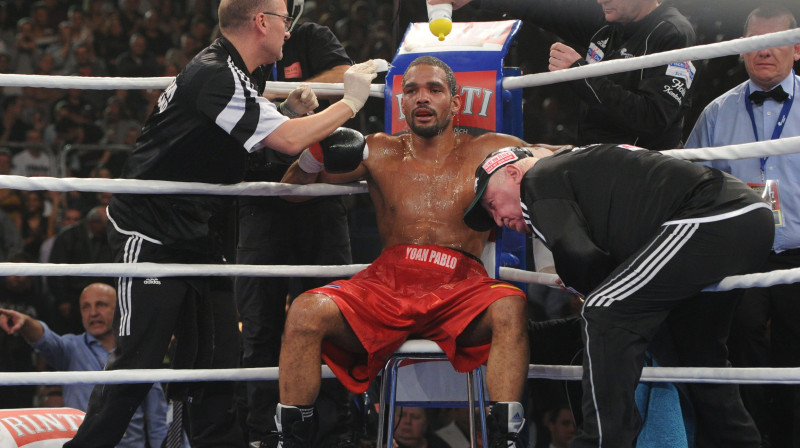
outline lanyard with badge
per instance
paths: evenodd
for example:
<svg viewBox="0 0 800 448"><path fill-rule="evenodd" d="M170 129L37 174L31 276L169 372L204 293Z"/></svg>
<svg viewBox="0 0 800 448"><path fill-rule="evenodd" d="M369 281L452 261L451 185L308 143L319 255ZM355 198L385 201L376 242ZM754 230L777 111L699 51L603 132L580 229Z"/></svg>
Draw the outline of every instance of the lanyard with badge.
<svg viewBox="0 0 800 448"><path fill-rule="evenodd" d="M761 194L763 199L770 204L773 211L776 226L782 226L783 224L778 193L778 186L776 180L766 180L766 164L769 157L760 157L760 168L762 180L762 184L748 184ZM792 107L796 91L796 82L794 82L794 71L792 71L793 88L791 96L785 100L780 113L771 137L772 140L779 139L788 120L788 116ZM749 100L750 94L750 86L748 83L745 94L745 106L750 119L756 141L760 141L757 128L752 104Z"/></svg>

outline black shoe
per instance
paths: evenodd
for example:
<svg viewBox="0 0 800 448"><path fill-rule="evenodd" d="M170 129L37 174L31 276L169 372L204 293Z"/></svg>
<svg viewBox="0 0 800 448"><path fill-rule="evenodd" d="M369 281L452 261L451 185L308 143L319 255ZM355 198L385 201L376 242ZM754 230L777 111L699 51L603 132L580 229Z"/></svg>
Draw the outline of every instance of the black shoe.
<svg viewBox="0 0 800 448"><path fill-rule="evenodd" d="M268 447L274 446L278 448L311 448L317 431L317 421L316 414L313 407L308 407L302 408L278 404L276 411L275 423L278 429L277 442L275 445L270 445L274 442L270 439ZM264 447L264 441L261 446Z"/></svg>
<svg viewBox="0 0 800 448"><path fill-rule="evenodd" d="M487 427L489 444L489 448L524 448L525 444L520 433L525 426L524 411L521 404L517 402L501 402L492 406L487 417Z"/></svg>

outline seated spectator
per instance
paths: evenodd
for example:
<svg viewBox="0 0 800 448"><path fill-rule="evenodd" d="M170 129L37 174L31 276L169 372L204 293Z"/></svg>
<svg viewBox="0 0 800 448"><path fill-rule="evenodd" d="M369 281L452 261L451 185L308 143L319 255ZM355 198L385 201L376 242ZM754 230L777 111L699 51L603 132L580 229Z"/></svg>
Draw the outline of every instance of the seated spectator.
<svg viewBox="0 0 800 448"><path fill-rule="evenodd" d="M79 300L84 332L80 334L69 334L60 336L52 331L45 323L26 314L11 310L0 308L0 328L10 335L19 334L52 366L58 370L77 371L101 371L116 346L112 327L112 323L116 301L115 289L109 285L98 283L87 286L81 293ZM166 399L162 389L157 383L152 388L139 408L135 411L124 437L117 447L140 448L147 446L159 448L166 435ZM63 385L63 400L65 406L86 411L93 385L85 384Z"/></svg>
<svg viewBox="0 0 800 448"><path fill-rule="evenodd" d="M25 134L25 143L29 144L24 150L13 156L12 161L13 168L11 174L30 177L37 176L51 176L51 158L49 154L45 149L42 139L42 133L36 129L28 129Z"/></svg>
<svg viewBox="0 0 800 448"><path fill-rule="evenodd" d="M133 34L129 40L129 49L118 56L115 62L115 75L123 77L147 77L158 76L161 71L160 67L156 58L147 45L147 41L143 35L139 34Z"/></svg>
<svg viewBox="0 0 800 448"><path fill-rule="evenodd" d="M158 13L155 9L150 9L145 13L142 25L141 33L146 41L148 50L155 55L156 59L160 60L159 65L163 66L165 55L168 49L172 47L172 42L169 35L162 30L160 17Z"/></svg>
<svg viewBox="0 0 800 448"><path fill-rule="evenodd" d="M196 55L200 48L199 42L196 37L188 33L183 33L180 38L180 47L175 47L171 48L166 52L165 59L165 63L168 64L172 63L178 66L179 70L186 66L191 59Z"/></svg>
<svg viewBox="0 0 800 448"><path fill-rule="evenodd" d="M38 191L27 191L23 193L23 206L20 232L22 237L23 245L23 249L26 254L32 260L38 261L39 250L43 241L53 234L49 228L49 214L45 214L46 206L42 192Z"/></svg>
<svg viewBox="0 0 800 448"><path fill-rule="evenodd" d="M69 75L77 74L80 76L108 76L108 70L102 57L97 57L89 44L77 44L73 51L73 57L65 63L60 74Z"/></svg>
<svg viewBox="0 0 800 448"><path fill-rule="evenodd" d="M27 276L12 276L0 277L0 309L8 309L34 316L40 319L45 319L47 311L46 301L37 288L36 278ZM19 335L11 335L0 332L0 372L27 372L36 370L36 366L33 361L33 352L29 345ZM32 407L35 388L31 386L0 387L0 409L21 408ZM28 258L19 253L9 258L10 262L30 262Z"/></svg>
<svg viewBox="0 0 800 448"><path fill-rule="evenodd" d="M97 206L90 210L85 219L79 223L62 231L56 236L50 256L50 262L74 264L79 263L109 263L113 261L106 234L107 218L105 207ZM111 278L76 276L54 276L47 279L48 286L54 297L61 318L66 320L69 328L76 331L80 331L80 317L77 300L82 290L88 285L94 283L113 283Z"/></svg>
<svg viewBox="0 0 800 448"><path fill-rule="evenodd" d="M21 219L22 199L19 191L3 187L0 191L0 208L15 224L18 229L21 225ZM12 152L6 148L0 148L0 175L10 175L13 166L12 161Z"/></svg>
<svg viewBox="0 0 800 448"><path fill-rule="evenodd" d="M118 56L128 49L128 35L124 30L119 14L111 14L105 21L103 25L99 30L95 31L95 49L98 58L106 61L110 64L109 69L114 72L114 62Z"/></svg>
<svg viewBox="0 0 800 448"><path fill-rule="evenodd" d="M64 407L63 392L61 385L42 385L37 388L37 392L34 401L34 407L42 408L47 407L57 408Z"/></svg>
<svg viewBox="0 0 800 448"><path fill-rule="evenodd" d="M54 28L50 22L50 11L47 3L43 1L36 1L31 7L32 29L32 33L37 45L41 47L50 43L56 34Z"/></svg>
<svg viewBox="0 0 800 448"><path fill-rule="evenodd" d="M63 70L66 64L74 65L73 36L73 32L71 24L68 22L62 22L58 28L57 40L47 45L44 49L44 53L52 55L54 59L55 65L57 70Z"/></svg>
<svg viewBox="0 0 800 448"><path fill-rule="evenodd" d="M27 17L23 17L17 21L17 32L15 42L15 46L13 50L14 69L13 73L30 74L34 72L35 60L38 53L38 49L33 34L33 22L31 18Z"/></svg>
<svg viewBox="0 0 800 448"><path fill-rule="evenodd" d="M396 427L394 434L394 441L399 448L451 448L448 444L434 433L430 431L429 419L427 409L419 407L400 407L395 414L394 424Z"/></svg>
<svg viewBox="0 0 800 448"><path fill-rule="evenodd" d="M45 240L40 247L40 251L39 262L44 263L48 263L50 259L50 254L57 234L68 227L78 224L83 217L83 213L80 209L72 207L66 207L60 215L60 219L57 219L56 225L54 230L55 234ZM64 204L65 199L63 194L58 193L59 199L53 201L53 212L57 217L61 208Z"/></svg>
<svg viewBox="0 0 800 448"><path fill-rule="evenodd" d="M92 45L94 36L91 28L87 24L84 11L79 5L73 5L69 7L67 15L73 30L73 39L76 44L85 44Z"/></svg>
<svg viewBox="0 0 800 448"><path fill-rule="evenodd" d="M445 409L443 411L450 421L440 428L435 431L435 435L441 439L451 448L470 448L470 429L469 416L470 409L465 407ZM477 436L478 440L482 440L482 436L479 426ZM479 417L476 414L476 423Z"/></svg>
<svg viewBox="0 0 800 448"><path fill-rule="evenodd" d="M576 432L575 423L570 409L566 406L559 406L548 411L545 415L545 426L547 427L550 437L549 448L568 448L571 441L575 436Z"/></svg>
<svg viewBox="0 0 800 448"><path fill-rule="evenodd" d="M21 235L13 219L12 219L4 212L0 211L0 262L7 261L8 257L21 251L23 247L23 243Z"/></svg>
<svg viewBox="0 0 800 448"><path fill-rule="evenodd" d="M2 99L3 116L0 119L0 141L20 142L24 140L26 131L31 127L23 120L22 113L22 104L19 96L7 96Z"/></svg>

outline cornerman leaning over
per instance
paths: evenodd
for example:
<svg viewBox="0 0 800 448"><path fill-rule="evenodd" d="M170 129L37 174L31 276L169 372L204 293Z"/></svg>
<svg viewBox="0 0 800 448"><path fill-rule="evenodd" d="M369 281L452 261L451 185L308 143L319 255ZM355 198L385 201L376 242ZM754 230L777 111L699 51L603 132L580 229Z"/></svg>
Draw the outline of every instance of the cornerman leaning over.
<svg viewBox="0 0 800 448"><path fill-rule="evenodd" d="M682 367L725 367L727 363L726 341L736 301L722 293L700 293L703 288L728 276L755 271L766 259L775 231L769 206L748 186L726 173L632 146L595 145L558 152L546 159L520 147L506 148L488 156L475 171L475 198L463 220L478 232L500 224L522 233L534 233L552 250L556 270L565 285L585 295L583 310L583 429L570 445L574 448L620 448L633 446L642 423L633 397L644 363L644 351L663 322L670 331ZM707 439L697 439L696 447L759 447L761 440L753 421L743 406L736 384L693 384L689 385L698 428Z"/></svg>
<svg viewBox="0 0 800 448"><path fill-rule="evenodd" d="M200 52L165 90L146 123L122 174L125 178L233 184L243 179L246 154L265 146L292 155L329 135L362 107L369 94L369 84L376 75L373 60L352 67L344 74L344 98L316 115L289 120L258 92L250 75L256 67L278 60L291 23L284 0L222 0L218 12L222 37ZM228 279L199 277L177 278L120 278L118 282L118 344L108 369L160 368L172 335L176 336L174 368L224 368L237 367L239 350L235 308ZM196 195L122 195L115 195L109 205L110 241L118 263L158 262L167 263L221 263L220 225L229 209L230 197ZM196 383L182 391L188 431L193 447L241 447L244 443L233 413L233 382ZM151 384L126 384L95 387L85 419L74 439L64 446L93 448L114 447L121 438L133 412L149 390ZM290 99L303 101L302 95L293 94Z"/></svg>

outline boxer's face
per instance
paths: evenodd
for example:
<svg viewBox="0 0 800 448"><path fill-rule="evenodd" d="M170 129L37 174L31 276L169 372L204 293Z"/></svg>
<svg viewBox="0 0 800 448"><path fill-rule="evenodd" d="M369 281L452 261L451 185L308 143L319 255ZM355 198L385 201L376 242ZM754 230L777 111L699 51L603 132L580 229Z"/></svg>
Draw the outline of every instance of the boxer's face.
<svg viewBox="0 0 800 448"><path fill-rule="evenodd" d="M795 61L800 60L800 44L791 45L760 50L748 53L742 55L746 69L751 80L762 89L769 90L780 82L790 74ZM771 18L751 17L745 37L751 37L779 31L789 30L789 18L785 16Z"/></svg>
<svg viewBox="0 0 800 448"><path fill-rule="evenodd" d="M509 170L517 169L510 165L502 168L491 177L484 194L481 200L481 204L491 216L497 226L504 226L521 233L531 233L523 217L521 205L520 184L516 180L517 176L509 175Z"/></svg>
<svg viewBox="0 0 800 448"><path fill-rule="evenodd" d="M405 73L403 88L402 109L409 127L414 133L423 137L430 138L440 134L451 125L453 116L457 113L460 107L460 97L450 95L445 73L441 68L429 65L420 64L412 67Z"/></svg>

